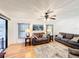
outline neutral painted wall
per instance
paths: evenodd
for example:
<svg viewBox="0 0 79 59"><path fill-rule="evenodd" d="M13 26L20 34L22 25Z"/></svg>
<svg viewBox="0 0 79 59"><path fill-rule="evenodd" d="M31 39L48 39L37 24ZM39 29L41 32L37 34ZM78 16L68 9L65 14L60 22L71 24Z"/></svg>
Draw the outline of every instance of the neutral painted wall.
<svg viewBox="0 0 79 59"><path fill-rule="evenodd" d="M46 21L40 20L29 19L25 19L21 18L23 19L19 18L21 19L16 18L18 19L13 18L13 19L9 21L8 26L8 35L9 41L8 39L9 46L10 44L23 43L24 41L24 39L19 39L18 36L18 23L29 23L30 25L30 29L32 29L33 24L43 24L44 26L44 31L41 32L45 32L46 26L45 28L45 24L54 24L54 22L52 21L44 22ZM33 30L33 32L34 32L34 31Z"/></svg>
<svg viewBox="0 0 79 59"><path fill-rule="evenodd" d="M57 20L56 19L55 28L55 34L58 34L60 32L64 32L68 33L79 34L79 17L77 15L76 17L68 18L64 18L66 19L62 18L64 19L60 18Z"/></svg>

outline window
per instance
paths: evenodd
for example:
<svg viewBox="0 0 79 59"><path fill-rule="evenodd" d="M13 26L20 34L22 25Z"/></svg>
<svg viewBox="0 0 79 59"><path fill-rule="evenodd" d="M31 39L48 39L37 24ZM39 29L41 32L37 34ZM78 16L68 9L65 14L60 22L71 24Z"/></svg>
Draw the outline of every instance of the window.
<svg viewBox="0 0 79 59"><path fill-rule="evenodd" d="M25 23L19 23L18 26L18 38L25 38L26 34L25 30L29 29L29 24Z"/></svg>
<svg viewBox="0 0 79 59"><path fill-rule="evenodd" d="M0 49L4 49L7 48L7 20L5 20L2 18L0 18Z"/></svg>
<svg viewBox="0 0 79 59"><path fill-rule="evenodd" d="M46 27L46 33L49 34L53 35L53 25L51 24L47 24Z"/></svg>

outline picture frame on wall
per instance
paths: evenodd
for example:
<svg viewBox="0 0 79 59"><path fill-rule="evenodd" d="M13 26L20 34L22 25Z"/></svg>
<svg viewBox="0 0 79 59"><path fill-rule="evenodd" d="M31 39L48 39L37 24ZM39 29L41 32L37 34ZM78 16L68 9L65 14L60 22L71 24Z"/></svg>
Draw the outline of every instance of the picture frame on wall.
<svg viewBox="0 0 79 59"><path fill-rule="evenodd" d="M43 31L44 29L44 25L40 24L34 24L33 27L33 31Z"/></svg>

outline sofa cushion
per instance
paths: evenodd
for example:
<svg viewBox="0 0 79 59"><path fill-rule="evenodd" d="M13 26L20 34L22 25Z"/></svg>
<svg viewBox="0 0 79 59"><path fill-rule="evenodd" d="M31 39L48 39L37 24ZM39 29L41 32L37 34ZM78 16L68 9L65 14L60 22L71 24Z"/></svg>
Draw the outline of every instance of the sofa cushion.
<svg viewBox="0 0 79 59"><path fill-rule="evenodd" d="M63 38L66 38L66 34L63 34Z"/></svg>
<svg viewBox="0 0 79 59"><path fill-rule="evenodd" d="M74 41L70 41L69 39L68 43L72 45L77 46L79 47L79 43L78 43Z"/></svg>
<svg viewBox="0 0 79 59"><path fill-rule="evenodd" d="M64 41L69 41L69 39L63 38L65 39L60 39Z"/></svg>
<svg viewBox="0 0 79 59"><path fill-rule="evenodd" d="M74 34L67 33L59 32L59 34L63 35L63 38L70 39L72 39L74 36Z"/></svg>
<svg viewBox="0 0 79 59"><path fill-rule="evenodd" d="M59 34L56 36L62 39L63 37L63 35Z"/></svg>
<svg viewBox="0 0 79 59"><path fill-rule="evenodd" d="M43 37L46 38L48 36L45 34L43 34Z"/></svg>
<svg viewBox="0 0 79 59"><path fill-rule="evenodd" d="M43 34L46 34L43 32L39 32L41 33L34 33L32 34L38 37L38 38L42 38Z"/></svg>
<svg viewBox="0 0 79 59"><path fill-rule="evenodd" d="M67 39L71 39L75 36L72 34L66 34L65 38Z"/></svg>
<svg viewBox="0 0 79 59"><path fill-rule="evenodd" d="M60 32L59 32L59 35L60 33L63 37L64 39L66 35L66 33Z"/></svg>

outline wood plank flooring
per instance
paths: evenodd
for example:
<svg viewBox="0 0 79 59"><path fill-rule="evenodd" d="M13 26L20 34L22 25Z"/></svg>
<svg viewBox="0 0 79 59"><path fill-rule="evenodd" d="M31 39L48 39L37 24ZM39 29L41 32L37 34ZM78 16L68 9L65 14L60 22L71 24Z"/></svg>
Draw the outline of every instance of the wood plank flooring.
<svg viewBox="0 0 79 59"><path fill-rule="evenodd" d="M5 58L34 58L36 55L34 49L35 48L40 46L41 45L33 46L26 46L26 48L24 44L12 44L14 45L10 45L6 50L6 53ZM61 47L68 48L68 47L60 43L56 42L51 42L46 44L51 44L51 43L60 45ZM44 45L45 45L45 44L44 43Z"/></svg>

